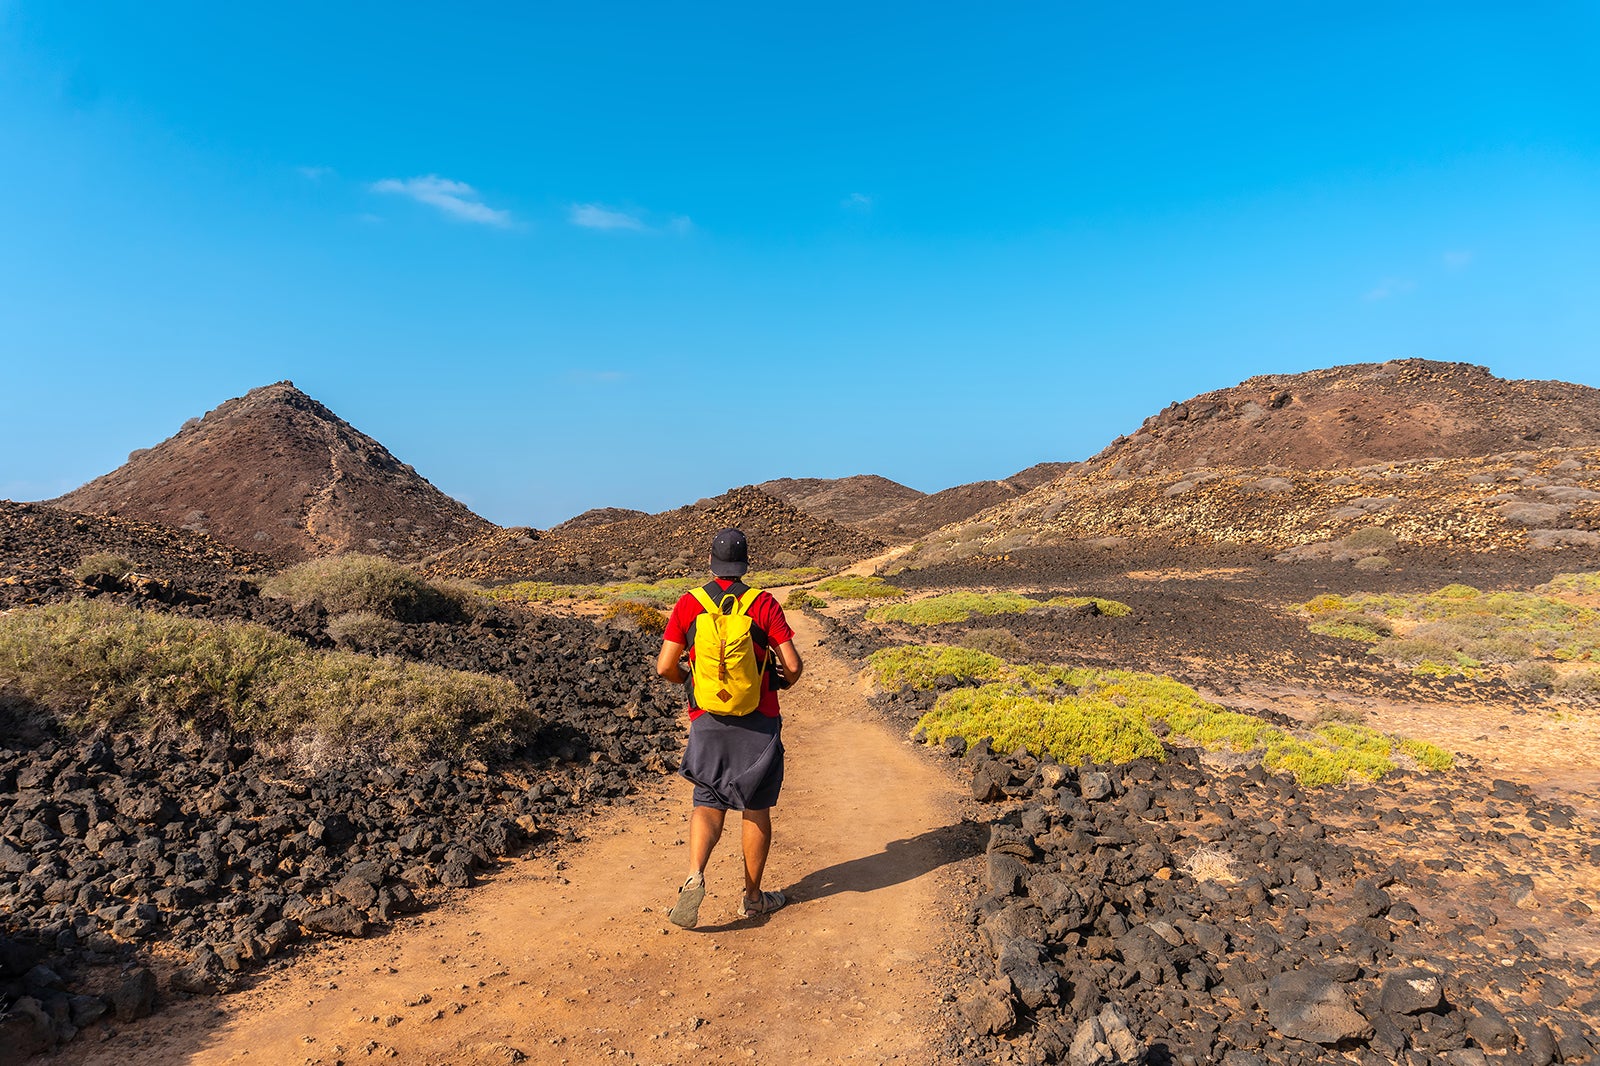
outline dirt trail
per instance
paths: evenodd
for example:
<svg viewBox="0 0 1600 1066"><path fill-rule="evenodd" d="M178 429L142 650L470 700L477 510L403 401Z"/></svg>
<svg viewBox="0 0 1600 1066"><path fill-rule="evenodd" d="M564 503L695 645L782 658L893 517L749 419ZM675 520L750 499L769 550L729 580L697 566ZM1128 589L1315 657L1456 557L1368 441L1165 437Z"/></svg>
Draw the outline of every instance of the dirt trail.
<svg viewBox="0 0 1600 1066"><path fill-rule="evenodd" d="M515 1049L536 1063L699 1063L708 1061L921 1063L937 1061L935 1024L957 896L940 888L952 865L976 852L970 827L962 827L945 772L867 712L853 667L817 648L814 620L794 618L808 674L784 702L789 767L766 884L789 892L791 905L764 919L738 920L734 914L740 883L736 822L713 856L699 930L686 932L668 924L665 913L685 872L688 784L674 777L626 810L607 812L585 831L586 844L517 865L444 908L403 922L382 939L326 943L248 992L178 1005L98 1048L75 1046L66 1057L83 1062L333 1064L337 1062L494 1063L516 1061Z"/></svg>

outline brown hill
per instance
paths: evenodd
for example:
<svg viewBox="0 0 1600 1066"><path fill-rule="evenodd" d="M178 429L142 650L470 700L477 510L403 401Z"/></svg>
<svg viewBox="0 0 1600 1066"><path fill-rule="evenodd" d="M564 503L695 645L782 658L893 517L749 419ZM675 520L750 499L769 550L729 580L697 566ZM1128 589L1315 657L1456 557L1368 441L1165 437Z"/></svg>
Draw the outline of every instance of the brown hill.
<svg viewBox="0 0 1600 1066"><path fill-rule="evenodd" d="M1600 390L1561 382L1507 381L1467 364L1406 360L1255 378L1169 407L1083 464L1057 470L1034 468L1035 488L928 534L915 556L925 563L978 556L995 558L1066 543L1112 544L1139 539L1177 546L1253 546L1283 552L1285 560L1336 554L1350 559L1381 554L1372 545L1473 550L1600 549ZM1364 546L1344 544L1354 534Z"/></svg>
<svg viewBox="0 0 1600 1066"><path fill-rule="evenodd" d="M860 527L891 541L903 541L923 536L943 526L963 520L1077 469L1078 463L1045 462L1028 468L1003 480L974 482L956 486L917 499L860 523Z"/></svg>
<svg viewBox="0 0 1600 1066"><path fill-rule="evenodd" d="M472 541L447 550L427 560L424 567L436 575L492 582L527 579L590 580L630 577L650 579L696 573L705 570L711 536L727 526L743 529L750 542L754 568L805 565L824 559L859 559L877 553L884 545L864 533L805 512L750 485L682 508L590 527L542 533L528 529L498 529Z"/></svg>
<svg viewBox="0 0 1600 1066"><path fill-rule="evenodd" d="M756 488L789 503L800 510L847 525L859 526L894 509L923 498L925 493L880 476L866 474L834 479L804 478L785 478L759 483Z"/></svg>
<svg viewBox="0 0 1600 1066"><path fill-rule="evenodd" d="M633 509L612 507L600 507L587 510L550 528L550 533L570 532L607 524L629 518L647 517L647 512Z"/></svg>
<svg viewBox="0 0 1600 1066"><path fill-rule="evenodd" d="M480 535L495 527L440 491L373 440L286 381L253 390L184 425L177 434L154 447L133 453L125 465L50 503L66 509L139 519L198 532L266 555L282 565L313 556L353 550L413 559Z"/></svg>
<svg viewBox="0 0 1600 1066"><path fill-rule="evenodd" d="M1185 547L1248 546L1282 552L1284 561L1335 555L1351 561L1421 547L1471 551L1575 549L1587 555L1600 547L1600 449L1549 449L1481 457L1415 460L1339 470L1267 472L1226 468L1195 473L1165 472L1123 478L1106 471L1059 481L928 535L909 561L918 566L972 557L997 558L1064 543L1107 548L1123 542L1153 541Z"/></svg>
<svg viewBox="0 0 1600 1066"><path fill-rule="evenodd" d="M1536 448L1600 446L1600 390L1561 382L1498 379L1484 367L1407 358L1383 364L1355 364L1297 374L1261 376L1172 405L1150 418L1132 435L1117 439L1088 464L1120 475L1216 467L1251 468L1273 466L1302 470L1357 467L1385 461L1482 456Z"/></svg>

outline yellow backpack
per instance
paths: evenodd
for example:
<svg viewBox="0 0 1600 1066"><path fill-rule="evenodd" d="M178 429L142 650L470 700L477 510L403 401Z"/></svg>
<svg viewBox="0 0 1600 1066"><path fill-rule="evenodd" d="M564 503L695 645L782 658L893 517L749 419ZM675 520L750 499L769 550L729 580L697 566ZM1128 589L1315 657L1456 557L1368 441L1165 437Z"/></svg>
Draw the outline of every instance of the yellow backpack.
<svg viewBox="0 0 1600 1066"><path fill-rule="evenodd" d="M761 700L764 662L751 637L753 622L746 613L762 590L749 588L737 596L732 589L715 601L706 588L696 588L691 591L705 611L695 619L692 647L690 699L693 706L717 715L745 716L756 710Z"/></svg>

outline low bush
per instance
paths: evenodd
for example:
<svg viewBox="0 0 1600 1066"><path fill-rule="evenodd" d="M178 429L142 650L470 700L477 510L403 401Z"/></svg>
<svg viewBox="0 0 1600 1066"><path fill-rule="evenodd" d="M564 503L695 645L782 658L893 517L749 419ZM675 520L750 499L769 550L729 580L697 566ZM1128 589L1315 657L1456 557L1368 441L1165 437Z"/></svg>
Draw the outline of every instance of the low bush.
<svg viewBox="0 0 1600 1066"><path fill-rule="evenodd" d="M874 599L898 597L904 594L904 590L876 576L839 575L822 581L815 586L815 591L820 595L845 599Z"/></svg>
<svg viewBox="0 0 1600 1066"><path fill-rule="evenodd" d="M1398 537L1388 529L1377 525L1357 530L1345 536L1340 542L1342 546L1349 549L1383 551L1397 547Z"/></svg>
<svg viewBox="0 0 1600 1066"><path fill-rule="evenodd" d="M1577 668L1559 675L1554 684L1555 693L1568 699L1583 702L1591 702L1600 701L1600 669L1590 668Z"/></svg>
<svg viewBox="0 0 1600 1066"><path fill-rule="evenodd" d="M1203 699L1191 688L1170 678L1128 671L1023 666L994 659L967 668L965 678L942 657L954 649L937 647L921 649L899 648L874 655L874 666L886 687L922 682L928 688L941 673L988 683L945 693L919 723L930 743L958 735L971 743L989 735L1001 751L1020 747L1064 761L1120 762L1139 757L1164 758L1156 726L1164 727L1168 740L1237 753L1258 753L1266 768L1294 774L1304 784L1340 783L1352 776L1376 779L1394 769L1396 752L1432 770L1451 766L1451 755L1431 745L1388 735L1355 723L1324 721L1309 731L1290 732L1254 715L1227 709Z"/></svg>
<svg viewBox="0 0 1600 1066"><path fill-rule="evenodd" d="M608 605L602 614L603 620L610 622L619 621L640 631L660 635L664 630L668 619L662 612L647 604L625 600L618 600Z"/></svg>
<svg viewBox="0 0 1600 1066"><path fill-rule="evenodd" d="M332 615L366 610L401 622L459 621L465 614L462 593L443 590L408 567L386 558L354 553L310 560L284 571L262 584L263 595L287 600L300 608L317 602Z"/></svg>
<svg viewBox="0 0 1600 1066"><path fill-rule="evenodd" d="M877 651L870 656L868 662L878 684L887 690L896 691L907 686L925 690L933 688L938 678L948 676L962 682L999 679L1004 672L1005 662L994 655L966 648L937 645L904 645Z"/></svg>
<svg viewBox="0 0 1600 1066"><path fill-rule="evenodd" d="M886 605L870 609L867 613L867 620L875 622L903 622L914 625L926 625L965 621L973 617L1023 612L1040 606L1039 602L1011 592L985 593L958 591L909 602Z"/></svg>
<svg viewBox="0 0 1600 1066"><path fill-rule="evenodd" d="M1529 670L1540 661L1589 661L1600 657L1600 610L1572 599L1583 596L1588 583L1584 575L1561 575L1533 592L1509 591L1487 592L1459 583L1426 594L1322 596L1299 606L1313 632L1368 643L1372 653L1416 674L1437 676L1502 677L1522 687L1542 687L1542 672Z"/></svg>
<svg viewBox="0 0 1600 1066"><path fill-rule="evenodd" d="M322 750L412 763L442 756L491 757L508 751L539 724L515 686L502 679L344 652L316 652L268 628L241 622L214 623L96 601L75 601L43 607L19 609L0 615L0 683L51 710L73 727L221 729L283 744L314 744Z"/></svg>
<svg viewBox="0 0 1600 1066"><path fill-rule="evenodd" d="M1549 664L1540 662L1528 662L1515 665L1507 674L1507 681L1516 688L1549 691L1553 690L1558 676L1554 667Z"/></svg>
<svg viewBox="0 0 1600 1066"><path fill-rule="evenodd" d="M958 645L1005 659L1012 660L1019 659L1028 651L1025 643L1008 629L996 627L980 627L956 634L955 641Z"/></svg>
<svg viewBox="0 0 1600 1066"><path fill-rule="evenodd" d="M370 611L354 611L335 616L328 621L326 631L329 637L341 645L360 647L380 644L393 638L398 631L399 625L395 620Z"/></svg>
<svg viewBox="0 0 1600 1066"><path fill-rule="evenodd" d="M1550 582L1537 587L1535 591L1546 596L1561 597L1585 597L1600 596L1600 572L1582 572L1555 575Z"/></svg>
<svg viewBox="0 0 1600 1066"><path fill-rule="evenodd" d="M825 571L819 566L792 566L776 569L753 571L744 576L743 580L745 584L751 587L766 589L803 583L822 576Z"/></svg>
<svg viewBox="0 0 1600 1066"><path fill-rule="evenodd" d="M136 569L136 565L132 561L113 553L95 553L83 558L75 569L74 574L78 580L86 583L98 580L120 580Z"/></svg>
<svg viewBox="0 0 1600 1066"><path fill-rule="evenodd" d="M797 587L791 590L785 599L784 606L786 610L798 610L807 608L818 609L827 607L827 601L813 594L805 588Z"/></svg>
<svg viewBox="0 0 1600 1066"><path fill-rule="evenodd" d="M1061 607L1081 607L1092 604L1101 615L1112 617L1125 617L1132 613L1131 607L1119 601L1087 596L1061 596L1045 601L1047 605Z"/></svg>
<svg viewBox="0 0 1600 1066"><path fill-rule="evenodd" d="M1366 572L1378 572L1388 570L1393 564L1388 557L1381 555L1373 555L1357 559L1353 565L1355 569Z"/></svg>

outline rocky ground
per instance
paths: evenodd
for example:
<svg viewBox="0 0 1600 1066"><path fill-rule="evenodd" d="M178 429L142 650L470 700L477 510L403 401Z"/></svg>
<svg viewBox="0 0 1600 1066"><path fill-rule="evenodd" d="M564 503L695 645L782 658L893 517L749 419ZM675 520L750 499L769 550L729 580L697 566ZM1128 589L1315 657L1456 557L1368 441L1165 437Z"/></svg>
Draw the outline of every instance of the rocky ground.
<svg viewBox="0 0 1600 1066"><path fill-rule="evenodd" d="M1169 748L1165 763L1067 767L954 741L942 750L962 761L973 796L992 809L987 868L971 877L973 948L963 959L972 984L960 999L965 1061L1037 1063L1588 1062L1600 1046L1600 927L1591 908L1600 896L1600 823L1583 795L1527 785L1584 761L1584 753L1550 745L1503 778L1469 755L1446 774L1396 773L1375 784L1314 790L1226 759ZM1036 549L1012 558L977 558L893 574L893 581L919 592L972 587L1111 597L1134 607L1127 618L1074 611L1029 612L928 627L865 623L863 607L834 608L828 643L855 659L898 643L1009 642L1008 658L1149 670L1176 675L1223 702L1283 722L1306 717L1306 706L1280 697L1285 688L1363 707L1405 699L1477 725L1487 753L1580 713L1538 710L1541 698L1494 683L1410 677L1340 642L1312 636L1289 606L1325 591L1426 591L1457 580L1487 588L1531 588L1560 571L1595 567L1589 556L1415 551L1381 574L1327 559L1280 563L1270 553L1224 548L1199 558L1158 543L1141 552L1075 548ZM908 730L940 693L910 689L873 698L878 709Z"/></svg>
<svg viewBox="0 0 1600 1066"><path fill-rule="evenodd" d="M675 770L682 736L677 692L653 678L654 643L636 632L598 626L586 619L535 616L487 606L471 623L401 626L360 651L497 674L520 685L548 724L505 766L441 762L425 767L371 766L339 759L336 752L259 751L243 740L189 733L155 738L125 733L67 736L44 712L12 702L0 737L0 955L0 1046L38 1051L136 1018L177 997L226 989L249 970L273 965L304 938L360 936L449 892L467 888L504 857L556 839L596 806L633 793L638 781ZM71 588L59 575L54 583L28 587L42 600L94 594L141 604L147 609L261 622L317 646L330 646L323 613L263 598L248 579L174 579L157 598L145 587Z"/></svg>

